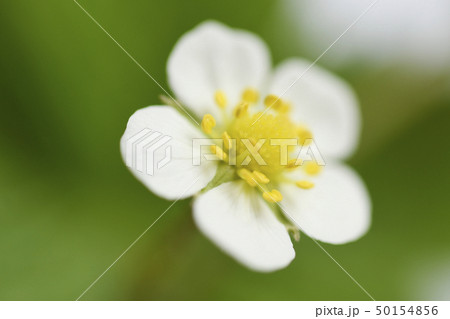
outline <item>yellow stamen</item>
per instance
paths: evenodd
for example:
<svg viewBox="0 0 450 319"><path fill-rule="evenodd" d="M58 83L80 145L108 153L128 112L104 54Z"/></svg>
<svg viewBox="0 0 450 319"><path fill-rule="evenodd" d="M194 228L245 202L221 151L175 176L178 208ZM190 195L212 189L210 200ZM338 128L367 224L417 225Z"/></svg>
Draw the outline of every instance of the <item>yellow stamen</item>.
<svg viewBox="0 0 450 319"><path fill-rule="evenodd" d="M256 181L262 184L267 184L271 181L267 178L267 176L262 173L258 171L253 171L253 175Z"/></svg>
<svg viewBox="0 0 450 319"><path fill-rule="evenodd" d="M224 92L220 90L219 90L215 92L215 101L218 106L223 109L224 108L226 107L227 103L227 98Z"/></svg>
<svg viewBox="0 0 450 319"><path fill-rule="evenodd" d="M220 160L226 161L228 157L226 153L223 150L223 149L216 145L211 145L210 150L211 148L211 152L217 156Z"/></svg>
<svg viewBox="0 0 450 319"><path fill-rule="evenodd" d="M236 118L240 118L247 113L247 111L249 106L248 102L242 101L244 102L242 102L236 106L235 111L234 109L234 114Z"/></svg>
<svg viewBox="0 0 450 319"><path fill-rule="evenodd" d="M237 166L244 167L251 171L255 170L265 174L271 180L276 179L278 174L285 170L287 162L286 157L294 150L292 146L282 144L280 141L290 140L292 144L297 144L296 137L296 130L297 126L291 121L287 115L257 112L245 115L240 118L234 118L232 123L227 127L227 131L233 139L233 146L236 150ZM272 145L273 139L277 139L280 145ZM287 147L287 154L281 154ZM248 110L249 113L254 110Z"/></svg>
<svg viewBox="0 0 450 319"><path fill-rule="evenodd" d="M210 134L213 128L214 127L216 126L216 122L214 118L211 114L205 114L202 120L201 125L202 129L206 134Z"/></svg>
<svg viewBox="0 0 450 319"><path fill-rule="evenodd" d="M282 101L281 105L279 106L277 110L281 113L289 113L291 110L291 104L287 102Z"/></svg>
<svg viewBox="0 0 450 319"><path fill-rule="evenodd" d="M310 189L314 187L314 183L308 181L304 181L305 180L301 181L298 181L294 184L300 188L305 189Z"/></svg>
<svg viewBox="0 0 450 319"><path fill-rule="evenodd" d="M223 131L222 138L224 142L224 148L227 150L231 149L232 145L232 141L228 133L225 131L224 133Z"/></svg>
<svg viewBox="0 0 450 319"><path fill-rule="evenodd" d="M271 193L273 194L271 195L275 195L275 199L278 201L281 201L283 198L282 194L279 191L275 189L273 189Z"/></svg>
<svg viewBox="0 0 450 319"><path fill-rule="evenodd" d="M243 93L242 95L242 99L247 102L250 103L255 103L258 101L259 97L259 92L256 90L251 88L247 88Z"/></svg>
<svg viewBox="0 0 450 319"><path fill-rule="evenodd" d="M292 160L289 160L286 166L286 168L291 169L299 167L302 163L302 161L300 160L294 159L290 159Z"/></svg>
<svg viewBox="0 0 450 319"><path fill-rule="evenodd" d="M268 95L267 95L264 100L264 103L266 107L271 107L276 110L280 108L281 107L283 103L281 99L277 96L272 94Z"/></svg>
<svg viewBox="0 0 450 319"><path fill-rule="evenodd" d="M273 190L269 192L267 191L263 193L263 197L266 201L271 203L278 202L282 201L283 197L281 193L278 190L274 189Z"/></svg>
<svg viewBox="0 0 450 319"><path fill-rule="evenodd" d="M244 168L237 170L237 172L238 176L242 178L244 180L251 186L253 187L257 185L254 175L248 170Z"/></svg>
<svg viewBox="0 0 450 319"><path fill-rule="evenodd" d="M313 136L310 130L303 126L299 126L297 130L297 132L299 140L299 144L302 145L308 145L310 144L313 137Z"/></svg>
<svg viewBox="0 0 450 319"><path fill-rule="evenodd" d="M320 172L322 168L315 162L308 162L305 167L305 170L307 174L312 175L316 175Z"/></svg>

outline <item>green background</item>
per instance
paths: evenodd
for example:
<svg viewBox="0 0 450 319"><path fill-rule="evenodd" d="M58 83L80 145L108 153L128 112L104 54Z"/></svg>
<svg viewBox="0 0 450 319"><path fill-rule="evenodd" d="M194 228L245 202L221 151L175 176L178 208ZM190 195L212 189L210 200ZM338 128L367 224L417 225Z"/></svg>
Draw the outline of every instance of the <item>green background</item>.
<svg viewBox="0 0 450 319"><path fill-rule="evenodd" d="M75 300L171 203L153 195L130 174L120 158L119 142L129 116L138 108L158 103L161 91L72 0L2 0L0 14L0 32L2 43L0 54L1 75L0 102L0 300ZM414 68L393 66L377 68L359 61L344 67L324 64L352 84L360 99L364 122L360 148L350 162L366 181L373 201L373 222L370 232L357 242L341 246L323 245L377 300L428 298L420 286L450 255L450 185L449 152L450 118L449 69L423 73ZM179 202L83 296L83 300L362 300L369 299L343 271L306 236L294 245L298 256L287 269L268 274L255 273L240 266L201 235L192 222L189 199ZM282 15L276 1L194 1L170 0L136 1L80 0L82 4L152 76L167 88L165 65L172 47L182 34L206 19L216 19L231 26L250 30L262 36L271 48L274 64L290 56L316 58Z"/></svg>

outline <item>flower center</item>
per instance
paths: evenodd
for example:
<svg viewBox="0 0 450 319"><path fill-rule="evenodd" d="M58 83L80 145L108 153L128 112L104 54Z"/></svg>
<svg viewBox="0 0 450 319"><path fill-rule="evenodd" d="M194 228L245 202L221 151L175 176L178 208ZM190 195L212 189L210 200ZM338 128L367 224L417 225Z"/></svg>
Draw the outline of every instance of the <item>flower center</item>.
<svg viewBox="0 0 450 319"><path fill-rule="evenodd" d="M251 115L247 113L240 117L233 120L226 130L231 138L236 140L236 164L237 168L245 167L250 170L256 170L262 172L271 179L276 179L279 174L285 169L288 159L281 158L292 151L294 146L292 142L297 142L296 125L292 122L287 114L272 114L258 112ZM286 154L282 154L283 146L287 150Z"/></svg>
<svg viewBox="0 0 450 319"><path fill-rule="evenodd" d="M201 125L203 131L211 137L220 138L223 143L211 146L211 152L227 164L235 166L237 175L251 186L259 188L265 200L269 202L278 202L282 200L282 194L274 188L284 178L282 173L296 168L301 165L296 158L292 158L292 154L296 146L306 145L312 140L312 135L309 129L302 125L298 125L291 121L290 114L291 104L274 95L269 95L265 97L262 104L258 104L259 94L255 89L245 89L242 95L242 101L235 106L230 118L230 112L226 112L227 98L223 91L216 91L215 96L216 105L222 110L223 124L216 128L216 121L212 115L208 114L204 115ZM313 175L320 171L320 167L314 163L309 163L303 167L306 173ZM293 181L300 189L311 189L314 185L311 181Z"/></svg>

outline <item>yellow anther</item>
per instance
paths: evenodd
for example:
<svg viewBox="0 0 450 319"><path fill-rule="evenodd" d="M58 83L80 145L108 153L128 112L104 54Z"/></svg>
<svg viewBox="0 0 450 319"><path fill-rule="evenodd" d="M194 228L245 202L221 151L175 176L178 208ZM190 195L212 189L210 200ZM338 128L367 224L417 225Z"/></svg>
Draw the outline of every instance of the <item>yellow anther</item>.
<svg viewBox="0 0 450 319"><path fill-rule="evenodd" d="M286 168L291 169L296 168L300 166L302 162L301 160L294 159L290 159L292 160L289 160L286 166Z"/></svg>
<svg viewBox="0 0 450 319"><path fill-rule="evenodd" d="M215 101L218 106L223 109L224 108L226 107L227 103L227 98L224 92L220 90L219 90L215 92Z"/></svg>
<svg viewBox="0 0 450 319"><path fill-rule="evenodd" d="M300 188L305 189L310 189L314 187L314 183L307 181L298 181L294 184Z"/></svg>
<svg viewBox="0 0 450 319"><path fill-rule="evenodd" d="M237 105L234 111L234 116L237 118L239 118L246 114L249 106L249 103L244 101Z"/></svg>
<svg viewBox="0 0 450 319"><path fill-rule="evenodd" d="M282 200L283 198L282 194L278 191L278 190L274 189L271 191L272 195L275 195L275 200L278 202Z"/></svg>
<svg viewBox="0 0 450 319"><path fill-rule="evenodd" d="M271 94L269 95L267 95L264 100L264 103L266 107L270 107L276 110L280 109L281 105L282 107L283 102L278 96Z"/></svg>
<svg viewBox="0 0 450 319"><path fill-rule="evenodd" d="M263 193L263 197L266 201L271 203L278 202L282 201L283 197L281 193L278 190L274 189L273 190L269 192L267 191Z"/></svg>
<svg viewBox="0 0 450 319"><path fill-rule="evenodd" d="M256 90L251 88L247 88L243 93L242 95L242 99L247 102L250 103L255 103L258 101L259 97L259 92Z"/></svg>
<svg viewBox="0 0 450 319"><path fill-rule="evenodd" d="M226 153L223 150L223 149L216 145L211 145L210 150L211 148L211 152L217 156L220 160L226 161L228 157Z"/></svg>
<svg viewBox="0 0 450 319"><path fill-rule="evenodd" d="M224 142L224 148L228 150L231 149L232 145L232 141L228 133L225 131L224 133L223 131L222 138Z"/></svg>
<svg viewBox="0 0 450 319"><path fill-rule="evenodd" d="M216 122L214 118L211 114L205 114L202 120L201 125L202 129L205 133L210 134L212 130L213 126L214 128L216 124Z"/></svg>
<svg viewBox="0 0 450 319"><path fill-rule="evenodd" d="M267 176L262 173L258 171L253 171L253 175L255 180L259 183L263 184L267 184L271 181L267 178Z"/></svg>
<svg viewBox="0 0 450 319"><path fill-rule="evenodd" d="M291 111L291 103L287 102L283 100L279 97L275 95L271 94L265 97L264 103L266 107L271 108L281 113L287 113Z"/></svg>
<svg viewBox="0 0 450 319"><path fill-rule="evenodd" d="M305 170L307 174L312 175L316 175L320 172L322 168L315 162L308 162L305 167Z"/></svg>
<svg viewBox="0 0 450 319"><path fill-rule="evenodd" d="M244 180L251 186L253 187L257 185L254 175L248 170L244 168L237 170L237 172L238 176Z"/></svg>
<svg viewBox="0 0 450 319"><path fill-rule="evenodd" d="M281 105L278 106L278 108L274 108L281 113L289 113L291 111L291 107L292 108L290 103L282 101Z"/></svg>
<svg viewBox="0 0 450 319"><path fill-rule="evenodd" d="M299 126L297 130L297 132L299 140L299 144L302 145L308 145L311 143L313 136L311 131L305 127L303 126Z"/></svg>

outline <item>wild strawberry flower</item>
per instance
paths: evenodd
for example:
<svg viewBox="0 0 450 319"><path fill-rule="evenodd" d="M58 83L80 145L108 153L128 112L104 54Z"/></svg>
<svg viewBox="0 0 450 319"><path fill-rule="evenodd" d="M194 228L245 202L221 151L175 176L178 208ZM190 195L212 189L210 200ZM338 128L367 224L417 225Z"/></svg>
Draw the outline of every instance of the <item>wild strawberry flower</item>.
<svg viewBox="0 0 450 319"><path fill-rule="evenodd" d="M300 230L316 240L334 244L341 244L356 240L366 232L370 225L371 203L366 189L358 174L341 162L352 153L357 145L360 128L360 117L357 100L352 90L343 80L316 66L309 69L310 63L301 59L291 59L284 62L272 72L269 53L264 42L252 33L233 29L216 22L209 21L201 24L181 37L169 57L167 68L169 83L179 102L189 110L190 117L182 110L165 105L151 106L139 110L131 116L121 142L121 154L126 158L128 140L146 128L173 138L169 141L172 150L171 161L152 176L131 167L132 173L155 194L167 199L177 199L193 196L193 215L196 225L209 239L239 262L253 270L268 272L286 267L296 255L289 235L298 240ZM207 147L217 161L206 160L193 150L195 141L210 138L214 143ZM316 145L327 165L319 165L317 159L300 157L301 148ZM286 146L271 141L291 141ZM292 85L300 74L304 74L296 84ZM198 119L198 125L190 119Z"/></svg>

